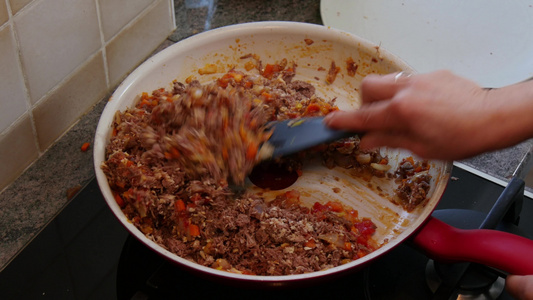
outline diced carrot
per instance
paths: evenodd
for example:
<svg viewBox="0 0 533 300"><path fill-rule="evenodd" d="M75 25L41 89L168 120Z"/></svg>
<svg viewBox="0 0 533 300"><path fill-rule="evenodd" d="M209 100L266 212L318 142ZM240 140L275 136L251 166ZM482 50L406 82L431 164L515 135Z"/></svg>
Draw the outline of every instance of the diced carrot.
<svg viewBox="0 0 533 300"><path fill-rule="evenodd" d="M348 242L345 242L344 245L344 249L348 251L351 251L352 249L352 243Z"/></svg>
<svg viewBox="0 0 533 300"><path fill-rule="evenodd" d="M200 194L196 193L190 197L190 201L191 201L195 204L197 205L203 203L204 201L204 200L201 196Z"/></svg>
<svg viewBox="0 0 533 300"><path fill-rule="evenodd" d="M231 76L228 74L226 74L224 75L218 79L217 80L218 85L223 88L226 88L229 83L229 80Z"/></svg>
<svg viewBox="0 0 533 300"><path fill-rule="evenodd" d="M347 212L347 216L349 216L349 218L351 221L355 221L358 217L358 211L353 209L352 209Z"/></svg>
<svg viewBox="0 0 533 300"><path fill-rule="evenodd" d="M363 252L365 251L359 250L357 252L357 257L360 258L366 256L367 253Z"/></svg>
<svg viewBox="0 0 533 300"><path fill-rule="evenodd" d="M194 224L190 224L188 228L189 234L190 236L195 237L200 236L200 231L199 226Z"/></svg>
<svg viewBox="0 0 533 300"><path fill-rule="evenodd" d="M181 154L180 153L175 147L172 147L170 150L170 152L173 158L179 158Z"/></svg>
<svg viewBox="0 0 533 300"><path fill-rule="evenodd" d="M198 69L198 73L201 75L212 74L216 73L218 70L217 65L213 64L207 64L202 68Z"/></svg>
<svg viewBox="0 0 533 300"><path fill-rule="evenodd" d="M239 134L240 136L244 143L245 142L247 141L247 136L248 136L243 124L242 123L239 129Z"/></svg>
<svg viewBox="0 0 533 300"><path fill-rule="evenodd" d="M338 212L342 212L344 210L342 206L343 205L338 202L332 201L328 201L326 204L326 206L329 211Z"/></svg>
<svg viewBox="0 0 533 300"><path fill-rule="evenodd" d="M120 188L124 188L125 186L125 182L123 181L116 181L118 182L114 182L116 183L114 184Z"/></svg>
<svg viewBox="0 0 533 300"><path fill-rule="evenodd" d="M247 160L251 160L255 159L258 149L258 148L257 144L253 143L249 143L247 149L246 154L246 158Z"/></svg>
<svg viewBox="0 0 533 300"><path fill-rule="evenodd" d="M271 101L272 97L272 95L266 92L262 92L261 95L264 99L264 100L268 102Z"/></svg>
<svg viewBox="0 0 533 300"><path fill-rule="evenodd" d="M267 78L271 78L273 74L273 65L269 64L267 64L264 69L262 75Z"/></svg>
<svg viewBox="0 0 533 300"><path fill-rule="evenodd" d="M274 64L275 65L269 64L267 64L264 69L262 74L263 76L264 77L270 79L272 78L274 74L278 73L283 69L280 65Z"/></svg>
<svg viewBox="0 0 533 300"><path fill-rule="evenodd" d="M229 154L227 148L224 147L222 150L222 155L225 160L229 159Z"/></svg>
<svg viewBox="0 0 533 300"><path fill-rule="evenodd" d="M311 114L315 112L317 112L321 110L319 105L315 103L310 104L308 107L307 107L305 112L304 115Z"/></svg>
<svg viewBox="0 0 533 300"><path fill-rule="evenodd" d="M85 143L81 146L81 150L82 152L86 152L89 148L90 147L90 143L87 142Z"/></svg>
<svg viewBox="0 0 533 300"><path fill-rule="evenodd" d="M121 208L124 207L125 203L121 196L117 193L114 193L114 197L116 202Z"/></svg>
<svg viewBox="0 0 533 300"><path fill-rule="evenodd" d="M300 193L296 190L290 190L285 193L286 198L290 199L299 200L300 198Z"/></svg>
<svg viewBox="0 0 533 300"><path fill-rule="evenodd" d="M253 69L254 67L255 69L255 63L253 61L249 61L245 63L244 67L246 71L249 71Z"/></svg>
<svg viewBox="0 0 533 300"><path fill-rule="evenodd" d="M314 239L312 239L308 240L308 241L304 243L304 247L310 248L314 248L316 247L316 243Z"/></svg>
<svg viewBox="0 0 533 300"><path fill-rule="evenodd" d="M181 199L177 199L179 200L175 201L175 207L177 212L180 212L185 210L186 208L186 206L183 200Z"/></svg>
<svg viewBox="0 0 533 300"><path fill-rule="evenodd" d="M243 77L244 76L240 73L232 72L231 75L234 79L237 83L238 82L242 81Z"/></svg>

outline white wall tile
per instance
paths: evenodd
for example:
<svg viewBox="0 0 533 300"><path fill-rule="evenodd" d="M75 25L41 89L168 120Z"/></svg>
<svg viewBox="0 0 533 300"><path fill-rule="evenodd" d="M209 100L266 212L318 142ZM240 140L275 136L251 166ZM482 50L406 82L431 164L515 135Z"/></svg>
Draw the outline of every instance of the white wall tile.
<svg viewBox="0 0 533 300"><path fill-rule="evenodd" d="M154 2L156 0L98 0L100 11L102 26L102 30L106 41L110 39L114 35L122 28L139 14L144 9Z"/></svg>
<svg viewBox="0 0 533 300"><path fill-rule="evenodd" d="M6 129L20 117L26 111L27 105L26 94L22 74L16 49L16 45L14 39L10 26L6 26L3 30L0 30L0 91L2 91L2 95L0 98L0 133Z"/></svg>
<svg viewBox="0 0 533 300"><path fill-rule="evenodd" d="M10 5L13 15L14 15L29 3L33 0L9 0Z"/></svg>
<svg viewBox="0 0 533 300"><path fill-rule="evenodd" d="M23 66L28 82L31 100L33 104L97 50L101 45L96 9L96 3L92 0L39 0L38 2L16 16L14 20L20 43Z"/></svg>
<svg viewBox="0 0 533 300"><path fill-rule="evenodd" d="M37 104L33 111L33 115L40 147L43 152L73 124L96 103L104 97L107 91L105 76L104 63L101 53L100 52L66 81L48 97Z"/></svg>
<svg viewBox="0 0 533 300"><path fill-rule="evenodd" d="M1 190L20 175L22 171L34 161L38 157L38 153L29 117L26 115L7 132L0 135L0 167L0 190Z"/></svg>
<svg viewBox="0 0 533 300"><path fill-rule="evenodd" d="M170 35L175 26L172 21L172 10L168 0L159 0L157 5L139 19L136 23L131 26L126 28L109 43L106 49L110 82L112 86L116 84L129 72L142 61L160 44Z"/></svg>
<svg viewBox="0 0 533 300"><path fill-rule="evenodd" d="M4 24L4 23L8 21L8 15L7 6L5 2L0 0L0 26Z"/></svg>
<svg viewBox="0 0 533 300"><path fill-rule="evenodd" d="M117 84L120 79L148 56L175 28L171 0L0 0L0 90L2 94L0 100L0 190L10 183L44 151L48 148L85 113L109 92L111 84ZM106 48L108 60L104 61L101 30L110 40ZM101 28L98 22L97 7L100 11ZM106 70L110 81L106 81ZM12 15L7 11L10 5Z"/></svg>

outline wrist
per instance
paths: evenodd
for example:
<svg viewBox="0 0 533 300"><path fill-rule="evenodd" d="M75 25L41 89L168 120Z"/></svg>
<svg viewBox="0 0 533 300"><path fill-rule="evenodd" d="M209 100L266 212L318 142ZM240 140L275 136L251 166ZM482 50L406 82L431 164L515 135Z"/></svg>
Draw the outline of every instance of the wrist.
<svg viewBox="0 0 533 300"><path fill-rule="evenodd" d="M487 127L487 130L493 130L492 134L495 140L493 141L495 148L503 148L512 146L533 137L533 81L530 81L495 89L489 91L487 98L493 108L494 117L492 126Z"/></svg>

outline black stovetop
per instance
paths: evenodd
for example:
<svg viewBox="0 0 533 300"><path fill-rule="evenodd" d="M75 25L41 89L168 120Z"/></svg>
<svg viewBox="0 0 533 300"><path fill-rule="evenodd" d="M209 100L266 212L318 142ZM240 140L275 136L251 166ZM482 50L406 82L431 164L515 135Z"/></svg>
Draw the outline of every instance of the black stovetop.
<svg viewBox="0 0 533 300"><path fill-rule="evenodd" d="M424 267L429 260L406 243L384 255L375 263L355 273L321 284L291 289L273 290L258 290L236 285L224 285L197 277L168 263L130 236L115 218L103 199L95 179L92 179L52 222L48 224L0 274L0 299L165 299L182 297L199 299L221 297L263 299L279 298L312 299L349 297L353 299L425 299L429 291L424 281ZM451 180L434 215L442 219L439 214L450 209L465 209L487 214L503 190L502 186L457 167L453 169L452 175L455 180ZM518 226L523 235L533 238L533 200L525 197ZM511 299L505 292L497 299ZM458 227L462 225L451 224Z"/></svg>

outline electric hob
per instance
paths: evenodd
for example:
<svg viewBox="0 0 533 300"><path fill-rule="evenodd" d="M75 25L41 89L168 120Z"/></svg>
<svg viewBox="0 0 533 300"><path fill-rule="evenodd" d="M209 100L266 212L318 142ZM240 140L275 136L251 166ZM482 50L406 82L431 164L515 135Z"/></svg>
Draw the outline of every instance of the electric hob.
<svg viewBox="0 0 533 300"><path fill-rule="evenodd" d="M123 228L108 208L94 178L68 204L5 268L0 274L0 299L165 299L192 298L199 299L221 297L256 299L288 298L301 299L333 299L343 297L354 299L513 299L504 291L505 274L486 267L468 263L448 265L433 261L405 243L382 256L374 263L357 272L312 286L278 289L257 289L236 285L225 285L199 277L177 267L146 248ZM524 182L516 177L504 192L504 186L486 176L475 174L464 168L454 166L451 180L433 216L459 228L472 229L491 222L498 229L533 238L533 203L530 198L524 196ZM510 203L494 221L493 206L502 199L511 197Z"/></svg>

